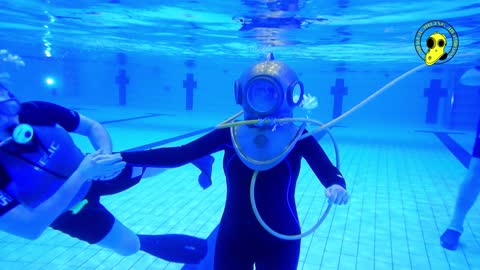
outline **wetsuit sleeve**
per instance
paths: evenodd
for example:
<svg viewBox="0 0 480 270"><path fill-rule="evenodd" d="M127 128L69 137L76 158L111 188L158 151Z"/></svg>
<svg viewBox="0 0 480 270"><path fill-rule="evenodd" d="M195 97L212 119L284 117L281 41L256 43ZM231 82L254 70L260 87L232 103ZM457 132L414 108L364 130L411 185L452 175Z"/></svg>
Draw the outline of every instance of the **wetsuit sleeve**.
<svg viewBox="0 0 480 270"><path fill-rule="evenodd" d="M34 125L53 126L58 124L62 127L69 132L75 131L79 124L79 116L78 112L69 109L56 104L51 103L42 101L33 101L31 102L22 103L21 110L19 114L20 122L29 124Z"/></svg>
<svg viewBox="0 0 480 270"><path fill-rule="evenodd" d="M121 152L124 161L131 165L136 166L159 167L169 168L181 166L200 158L225 149L225 146L230 139L231 142L229 130L227 127L226 129L217 129L187 144L181 146L160 148L150 150L127 152Z"/></svg>
<svg viewBox="0 0 480 270"><path fill-rule="evenodd" d="M338 169L333 165L324 151L320 145L317 141L313 136L309 136L302 140L297 143L300 148L302 155L305 159L314 172L317 177L326 188L332 185L337 184L345 188L346 188L346 183L342 175Z"/></svg>

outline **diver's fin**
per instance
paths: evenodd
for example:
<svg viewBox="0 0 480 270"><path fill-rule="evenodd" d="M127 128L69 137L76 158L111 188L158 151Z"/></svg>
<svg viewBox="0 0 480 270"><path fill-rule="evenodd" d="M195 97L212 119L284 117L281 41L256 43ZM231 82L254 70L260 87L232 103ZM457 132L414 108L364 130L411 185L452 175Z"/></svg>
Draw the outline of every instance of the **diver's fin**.
<svg viewBox="0 0 480 270"><path fill-rule="evenodd" d="M438 59L441 60L445 60L447 58L448 54L449 53L445 53Z"/></svg>
<svg viewBox="0 0 480 270"><path fill-rule="evenodd" d="M164 235L138 235L140 242L140 250L167 261L179 263L192 264L198 264L206 256L208 248L207 247L207 241L203 239L197 238L192 236L176 234L168 234Z"/></svg>

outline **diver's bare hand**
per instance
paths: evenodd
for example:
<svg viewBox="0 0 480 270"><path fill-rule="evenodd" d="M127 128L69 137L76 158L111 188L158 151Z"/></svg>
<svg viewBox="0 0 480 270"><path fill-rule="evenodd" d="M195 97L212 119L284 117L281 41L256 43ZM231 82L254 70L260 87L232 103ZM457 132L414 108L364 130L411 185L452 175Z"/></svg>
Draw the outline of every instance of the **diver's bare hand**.
<svg viewBox="0 0 480 270"><path fill-rule="evenodd" d="M124 168L126 166L126 162L122 161L122 158L120 154L101 154L100 151L96 151L96 152L86 155L77 170L80 170L84 174L86 178L91 180L102 179L106 177L114 175L118 175Z"/></svg>
<svg viewBox="0 0 480 270"><path fill-rule="evenodd" d="M342 186L335 184L326 189L325 192L326 197L328 198L331 203L341 205L346 204L349 200L350 195L349 194Z"/></svg>
<svg viewBox="0 0 480 270"><path fill-rule="evenodd" d="M117 171L109 175L105 175L99 176L94 180L101 180L103 181L110 180L118 176L123 170L124 169Z"/></svg>
<svg viewBox="0 0 480 270"><path fill-rule="evenodd" d="M100 180L109 180L114 178L120 174L124 168L126 164L126 162L122 161L122 156L118 153L116 154L101 154L94 157L93 159L98 165L103 166L103 170L101 171L102 173L98 175L95 179Z"/></svg>

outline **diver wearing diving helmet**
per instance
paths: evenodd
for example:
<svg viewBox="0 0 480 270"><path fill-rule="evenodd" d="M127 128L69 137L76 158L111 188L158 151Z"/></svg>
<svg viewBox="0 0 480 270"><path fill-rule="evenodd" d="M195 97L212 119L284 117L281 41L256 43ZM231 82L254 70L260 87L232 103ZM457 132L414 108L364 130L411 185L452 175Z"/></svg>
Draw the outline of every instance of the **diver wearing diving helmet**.
<svg viewBox="0 0 480 270"><path fill-rule="evenodd" d="M344 178L337 168L332 164L322 148L312 135L300 140L301 135L306 133L304 124L297 126L290 122L281 122L280 119L292 117L294 108L301 103L303 95L303 86L292 69L269 54L266 60L256 64L247 70L235 84L235 101L243 107L245 121L253 120L254 124L236 126L234 121L229 128L219 128L183 146L160 148L144 151L122 153L123 160L130 164L165 167L178 167L200 157L224 150L223 166L227 183L227 193L225 209L220 222L218 236L216 242L214 269L253 269L253 264L258 269L297 270L300 250L300 240L286 240L275 237L262 227L255 215L250 200L250 180L255 176L258 180L254 195L257 201L257 207L263 218L276 231L287 234L298 234L300 230L294 195L302 158L306 160L319 180L326 188L325 195L333 204L344 204L348 202L349 196Z"/></svg>

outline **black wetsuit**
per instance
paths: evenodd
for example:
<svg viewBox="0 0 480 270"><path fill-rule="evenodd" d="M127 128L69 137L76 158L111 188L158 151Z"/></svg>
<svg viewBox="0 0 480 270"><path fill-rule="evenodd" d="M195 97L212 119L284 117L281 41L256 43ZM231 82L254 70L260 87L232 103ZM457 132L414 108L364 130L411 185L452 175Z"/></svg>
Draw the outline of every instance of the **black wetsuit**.
<svg viewBox="0 0 480 270"><path fill-rule="evenodd" d="M258 222L252 211L249 192L253 171L240 160L233 147L229 129L218 129L188 144L178 147L162 148L144 151L122 153L124 160L132 165L168 167L176 167L190 162L201 157L219 151L224 150L223 166L227 182L227 193L226 204L220 225L215 254L215 269L229 270L240 269L253 269L253 263L258 270L272 269L277 270L287 269L292 270L297 268L300 246L300 241L281 240L269 234ZM260 214L269 226L280 233L289 234L296 234L300 232L294 198L296 183L299 174L302 156L306 160L322 184L326 187L336 184L345 187L345 182L339 171L332 164L314 137L310 136L298 142L293 149L283 161L272 169L259 173L255 191L255 197Z"/></svg>
<svg viewBox="0 0 480 270"><path fill-rule="evenodd" d="M477 125L476 137L472 154L472 156L476 158L480 158L480 118Z"/></svg>

